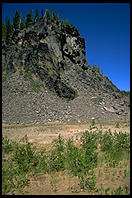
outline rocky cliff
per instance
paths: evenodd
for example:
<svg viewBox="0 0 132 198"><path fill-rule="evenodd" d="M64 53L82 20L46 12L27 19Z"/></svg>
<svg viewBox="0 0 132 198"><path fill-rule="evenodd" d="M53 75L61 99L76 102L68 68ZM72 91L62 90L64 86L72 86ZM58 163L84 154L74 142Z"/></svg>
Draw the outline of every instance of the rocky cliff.
<svg viewBox="0 0 132 198"><path fill-rule="evenodd" d="M56 19L49 21L44 17L38 19L31 25L26 28L11 35L8 40L2 42L2 77L3 81L2 86L2 115L3 123L11 124L14 123L29 123L53 121L90 121L92 117L99 120L129 120L129 112L130 108L129 101L129 97L122 94L118 88L105 76L101 74L97 67L92 68L86 59L85 54L85 41L80 35L79 31L72 25L66 24L62 21Z"/></svg>

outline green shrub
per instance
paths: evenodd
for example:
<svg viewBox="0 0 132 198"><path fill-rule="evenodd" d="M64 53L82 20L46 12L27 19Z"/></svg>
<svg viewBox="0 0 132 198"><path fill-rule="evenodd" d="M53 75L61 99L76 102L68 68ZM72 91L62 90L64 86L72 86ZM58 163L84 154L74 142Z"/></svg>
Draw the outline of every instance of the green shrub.
<svg viewBox="0 0 132 198"><path fill-rule="evenodd" d="M8 161L8 163L6 166L5 163L2 167L2 194L4 195L11 191L11 189L15 187L13 179L14 177L15 171L14 173L13 167L13 163L12 161Z"/></svg>
<svg viewBox="0 0 132 198"><path fill-rule="evenodd" d="M108 131L104 134L103 135L101 141L101 150L103 151L107 151L107 152L111 151L112 147L113 148L114 145L112 133L110 130Z"/></svg>
<svg viewBox="0 0 132 198"><path fill-rule="evenodd" d="M119 132L119 135L116 131L112 136L112 134L110 130L104 134L101 140L101 150L105 152L105 157L108 164L109 165L113 167L114 167L119 163L122 158L123 160L124 155L129 154L130 144L130 139L129 134L125 133Z"/></svg>
<svg viewBox="0 0 132 198"><path fill-rule="evenodd" d="M36 159L38 159L32 146L31 143L30 144L27 140L27 137L25 136L23 140L21 140L25 142L26 140L26 144L21 144L23 145L18 146L13 156L13 160L18 167L18 171L20 172L24 172L26 173L32 170L33 167L37 165L38 160Z"/></svg>
<svg viewBox="0 0 132 198"><path fill-rule="evenodd" d="M66 143L60 134L57 139L52 142L52 148L50 152L48 152L44 149L37 150L32 144L28 142L27 136L24 136L19 143L17 143L6 138L2 138L2 154L4 157L2 163L2 193L7 194L13 190L13 189L20 190L26 185L28 185L29 179L27 178L31 175L51 173L58 171L68 170L73 176L77 176L79 179L78 187L84 190L95 191L96 183L96 179L95 175L94 170L97 166L98 158L99 158L97 150L98 148L98 144L100 144L102 153L104 154L107 165L114 167L119 163L121 159L124 159L127 153L130 153L130 135L126 133L119 132L119 133L116 132L112 134L110 130L103 134L102 135L102 131L94 132L85 131L81 137L79 147L74 144L73 138L68 139ZM117 189L112 192L114 194L128 194L129 190L127 185L126 187ZM130 176L130 170L125 168L124 173L124 178ZM7 155L12 153L11 157L7 159ZM55 187L54 182L52 182L53 187ZM106 194L109 189L110 188L106 189Z"/></svg>
<svg viewBox="0 0 132 198"><path fill-rule="evenodd" d="M81 145L85 152L87 157L88 157L88 162L91 166L92 167L96 167L97 163L97 159L98 153L96 152L97 146L97 134L93 132L85 131L82 136L81 139Z"/></svg>
<svg viewBox="0 0 132 198"><path fill-rule="evenodd" d="M37 157L36 164L33 165L36 165L32 168L34 168L33 172L34 170L34 174L41 173L46 173L48 171L47 168L47 161L46 150L41 150L39 153L38 151L36 155Z"/></svg>
<svg viewBox="0 0 132 198"><path fill-rule="evenodd" d="M67 141L66 148L66 154L67 164L67 168L72 172L74 176L80 175L80 174L82 171L87 169L87 165L85 159L85 154L84 150L75 146L72 139L70 139Z"/></svg>
<svg viewBox="0 0 132 198"><path fill-rule="evenodd" d="M78 176L80 180L80 184L79 184L81 189L86 189L93 190L95 187L96 182L95 181L95 175L93 170L97 165L97 159L98 153L94 150L97 148L96 145L96 140L95 135L90 133L87 131L86 131L81 138L81 146L80 148L75 146L72 139L70 139L67 141L66 150L66 158L68 163L67 168L69 168L73 174L74 176Z"/></svg>
<svg viewBox="0 0 132 198"><path fill-rule="evenodd" d="M121 149L125 151L130 152L130 135L129 134L125 132L126 133L121 132L117 133L116 131L114 134L117 148Z"/></svg>
<svg viewBox="0 0 132 198"><path fill-rule="evenodd" d="M7 137L3 137L2 140L2 151L3 153L7 153L7 154L12 151L16 150L16 149L18 145L18 143L14 141L9 140Z"/></svg>
<svg viewBox="0 0 132 198"><path fill-rule="evenodd" d="M120 185L117 189L112 192L112 195L123 195L123 189Z"/></svg>
<svg viewBox="0 0 132 198"><path fill-rule="evenodd" d="M96 180L96 178L93 170L92 169L90 173L89 174L89 175L82 174L80 178L80 188L84 190L86 190L87 189L91 191L95 190Z"/></svg>
<svg viewBox="0 0 132 198"><path fill-rule="evenodd" d="M44 174L47 170L47 168L46 155L44 150L39 152L35 153L35 147L33 147L31 143L28 142L27 136L25 136L21 139L20 143L22 143L23 144L19 144L10 140L6 138L3 138L2 145L2 154L10 154L13 150L13 154L7 161L7 158L3 158L2 177L2 188L3 194L6 194L15 188L15 189L20 190L21 190L21 188L28 184L29 181L28 176L29 174L32 175L43 172Z"/></svg>
<svg viewBox="0 0 132 198"><path fill-rule="evenodd" d="M65 169L65 163L64 148L64 139L59 135L58 139L54 141L54 143L53 148L49 156L48 167L49 165L48 172L51 172L63 170Z"/></svg>

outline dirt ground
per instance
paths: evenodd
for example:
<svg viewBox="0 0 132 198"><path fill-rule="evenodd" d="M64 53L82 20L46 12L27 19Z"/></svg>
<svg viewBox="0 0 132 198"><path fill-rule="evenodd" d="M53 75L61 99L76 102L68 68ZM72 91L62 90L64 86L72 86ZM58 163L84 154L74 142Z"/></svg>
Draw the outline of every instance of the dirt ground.
<svg viewBox="0 0 132 198"><path fill-rule="evenodd" d="M118 133L120 131L130 133L130 127L129 122L123 122L119 124L119 128L117 128L116 123L97 123L93 129L91 129L91 123L63 123L57 122L49 123L40 124L32 125L2 125L2 133L3 137L7 136L6 137L12 140L18 141L27 135L28 141L40 147L46 145L50 145L51 142L58 137L59 133L65 140L71 137L76 141L80 138L84 131L89 130L94 131L101 130L104 132L110 129L113 133L116 130ZM49 175L50 174L41 175L30 177L30 181L28 186L23 189L23 194L26 195L88 195L92 195L93 193L87 192L83 192L79 189L78 182L78 178L72 176L65 171L63 172L59 172ZM96 172L98 189L102 184L106 188L114 186L116 189L119 185L130 185L130 178L124 178L123 180L124 169L129 169L130 165L128 161L124 161L122 167L121 166L116 169L116 174L113 174L115 170L111 168L105 168L100 166ZM103 188L101 192L94 192L94 195L103 194ZM14 194L22 194L17 192L11 192Z"/></svg>
<svg viewBox="0 0 132 198"><path fill-rule="evenodd" d="M57 138L59 134L64 138L67 139L71 137L73 137L73 139L79 138L83 133L84 131L89 130L90 132L90 129L91 123L85 123L87 122L81 123L71 123L52 122L48 123L32 125L19 125L21 124L13 125L3 125L2 128L2 132L3 136L8 136L6 137L12 140L18 141L24 137L26 134L30 143L31 142L39 145L44 144L48 144L52 142L53 140ZM109 130L110 129L113 133L116 129L116 131L130 132L130 129L129 122L124 122L119 124L119 128L116 127L116 123L101 123L95 124L95 129L94 127L91 131L94 131L101 130L104 132Z"/></svg>

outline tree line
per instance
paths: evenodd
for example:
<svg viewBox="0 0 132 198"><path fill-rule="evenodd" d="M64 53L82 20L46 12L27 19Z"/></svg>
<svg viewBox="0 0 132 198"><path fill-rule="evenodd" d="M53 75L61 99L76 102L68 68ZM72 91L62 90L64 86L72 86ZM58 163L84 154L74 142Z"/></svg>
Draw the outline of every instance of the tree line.
<svg viewBox="0 0 132 198"><path fill-rule="evenodd" d="M5 40L9 38L13 33L16 33L21 30L28 27L28 26L33 24L40 18L45 18L46 21L47 19L47 23L49 23L54 20L58 21L60 17L59 13L58 15L53 11L51 15L49 9L46 9L45 14L44 16L44 12L42 8L41 10L41 14L40 16L39 11L40 10L36 9L35 15L36 16L32 17L32 13L30 12L29 11L26 15L26 18L25 23L23 19L23 18L18 11L19 10L16 10L14 15L12 24L11 25L10 20L7 16L5 23L2 23L2 38Z"/></svg>

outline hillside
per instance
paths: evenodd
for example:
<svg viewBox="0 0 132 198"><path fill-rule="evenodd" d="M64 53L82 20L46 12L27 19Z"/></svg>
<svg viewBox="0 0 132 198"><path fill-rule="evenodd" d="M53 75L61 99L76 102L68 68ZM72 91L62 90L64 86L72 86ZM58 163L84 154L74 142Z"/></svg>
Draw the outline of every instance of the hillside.
<svg viewBox="0 0 132 198"><path fill-rule="evenodd" d="M97 120L109 121L112 120L129 120L130 112L130 104L129 97L123 94L109 79L100 72L98 66L96 65L92 68L86 59L85 52L85 40L81 36L77 28L70 24L60 20L55 16L45 16L46 17L38 18L33 23L22 29L13 32L6 40L2 40L2 119L3 124L30 123L58 121L66 121L70 122L79 121L90 121L93 117Z"/></svg>

